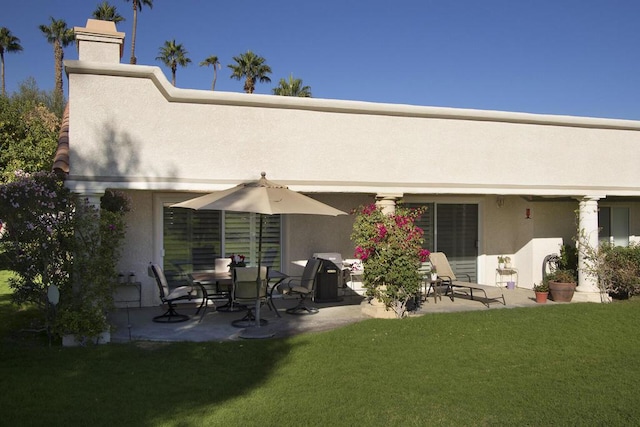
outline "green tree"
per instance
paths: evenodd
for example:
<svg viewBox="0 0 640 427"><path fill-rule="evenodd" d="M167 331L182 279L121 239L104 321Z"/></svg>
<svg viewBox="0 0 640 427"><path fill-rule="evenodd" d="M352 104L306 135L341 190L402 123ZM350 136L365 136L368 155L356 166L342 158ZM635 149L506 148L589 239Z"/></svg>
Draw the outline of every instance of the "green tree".
<svg viewBox="0 0 640 427"><path fill-rule="evenodd" d="M63 99L63 70L64 48L70 44L75 40L73 29L68 28L66 22L63 20L57 20L50 16L51 23L49 26L40 24L39 29L47 39L47 41L53 45L54 51L55 75L55 94L61 99Z"/></svg>
<svg viewBox="0 0 640 427"><path fill-rule="evenodd" d="M131 40L131 51L130 64L137 64L137 59L135 55L135 47L137 31L137 27L138 11L142 11L142 6L147 6L151 9L153 6L153 0L124 0L128 2L131 1L133 8L133 26Z"/></svg>
<svg viewBox="0 0 640 427"><path fill-rule="evenodd" d="M258 80L262 83L270 83L271 79L267 76L272 72L270 65L265 64L266 60L262 57L257 55L250 50L245 53L233 57L233 60L237 63L228 65L228 66L232 71L231 78L238 80L245 78L244 89L245 93L253 93L255 89L256 80Z"/></svg>
<svg viewBox="0 0 640 427"><path fill-rule="evenodd" d="M220 64L217 56L215 55L211 55L204 60L200 62L199 66L213 66L214 71L214 75L212 85L212 91L216 90L215 89L215 85L217 78L217 70L221 69L221 64Z"/></svg>
<svg viewBox="0 0 640 427"><path fill-rule="evenodd" d="M0 61L2 86L1 90L2 92L2 96L6 96L5 83L5 60L4 56L5 52L19 52L23 50L23 48L20 44L20 39L14 36L9 29L5 27L0 27Z"/></svg>
<svg viewBox="0 0 640 427"><path fill-rule="evenodd" d="M115 23L123 22L125 18L117 12L116 6L110 4L106 1L101 2L103 3L98 4L92 15L93 18L106 21L111 21Z"/></svg>
<svg viewBox="0 0 640 427"><path fill-rule="evenodd" d="M295 78L291 74L287 80L281 78L277 87L273 89L273 94L283 96L306 97L311 97L311 90L310 86L303 86L302 79Z"/></svg>
<svg viewBox="0 0 640 427"><path fill-rule="evenodd" d="M34 172L51 170L53 156L56 148L60 123L59 117L51 111L49 105L54 104L56 96L38 91L32 79L30 84L22 84L18 92L9 97L0 97L0 182L14 181L16 171Z"/></svg>
<svg viewBox="0 0 640 427"><path fill-rule="evenodd" d="M192 61L187 56L188 53L182 44L176 44L175 39L170 41L166 41L159 51L159 56L155 59L162 61L165 65L171 69L172 75L172 83L174 87L176 84L176 73L178 65L185 67Z"/></svg>

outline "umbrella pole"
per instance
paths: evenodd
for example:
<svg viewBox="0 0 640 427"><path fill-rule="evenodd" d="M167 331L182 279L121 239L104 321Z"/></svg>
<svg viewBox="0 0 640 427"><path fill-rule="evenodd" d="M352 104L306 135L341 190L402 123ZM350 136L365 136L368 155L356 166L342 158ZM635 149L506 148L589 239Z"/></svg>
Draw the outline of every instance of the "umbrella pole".
<svg viewBox="0 0 640 427"><path fill-rule="evenodd" d="M260 221L259 232L258 261L258 269L256 281L256 322L255 326L246 328L238 335L242 338L269 338L275 334L267 328L261 328L260 321L260 302L259 298L261 282L260 272L261 268L262 243L263 221L263 215L259 214Z"/></svg>
<svg viewBox="0 0 640 427"><path fill-rule="evenodd" d="M256 326L261 328L260 321L260 299L261 276L261 267L262 245L263 223L263 215L259 213L259 233L258 256L258 268L256 282Z"/></svg>

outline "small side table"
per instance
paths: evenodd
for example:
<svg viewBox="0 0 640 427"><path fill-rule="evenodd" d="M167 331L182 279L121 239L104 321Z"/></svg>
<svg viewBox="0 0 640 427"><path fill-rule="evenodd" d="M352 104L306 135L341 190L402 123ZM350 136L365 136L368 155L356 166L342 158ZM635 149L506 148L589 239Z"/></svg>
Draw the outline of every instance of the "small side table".
<svg viewBox="0 0 640 427"><path fill-rule="evenodd" d="M497 268L496 271L495 282L497 287L502 287L509 282L515 282L515 286L518 287L518 270L514 268ZM507 281L504 279L508 277ZM515 281L513 279L515 275Z"/></svg>
<svg viewBox="0 0 640 427"><path fill-rule="evenodd" d="M435 279L427 278L424 280L425 292L425 302L428 298L429 289L433 289L434 303L437 303L438 296L442 301L442 295L440 289L442 285L442 281L439 277Z"/></svg>
<svg viewBox="0 0 640 427"><path fill-rule="evenodd" d="M126 304L133 303L137 303L139 308L141 308L141 282L127 282L117 284L116 291L116 297L114 297L114 304ZM127 296L125 299L117 299L119 293L122 293ZM136 293L132 296L129 296L133 293Z"/></svg>

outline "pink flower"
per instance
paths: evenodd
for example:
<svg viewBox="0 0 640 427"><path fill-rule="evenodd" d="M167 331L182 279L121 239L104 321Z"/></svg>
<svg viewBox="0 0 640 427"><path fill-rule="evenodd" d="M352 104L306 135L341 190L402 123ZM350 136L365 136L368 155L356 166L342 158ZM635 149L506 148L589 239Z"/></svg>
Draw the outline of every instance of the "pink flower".
<svg viewBox="0 0 640 427"><path fill-rule="evenodd" d="M375 241L378 242L383 241L386 236L388 232L388 231L385 225L380 223L376 225L378 232L377 240L376 238Z"/></svg>
<svg viewBox="0 0 640 427"><path fill-rule="evenodd" d="M370 249L363 248L359 246L355 248L355 257L364 261L370 257L371 251Z"/></svg>
<svg viewBox="0 0 640 427"><path fill-rule="evenodd" d="M430 254L430 251L426 249L421 249L419 252L420 261L422 262L426 262L429 258Z"/></svg>
<svg viewBox="0 0 640 427"><path fill-rule="evenodd" d="M362 209L362 213L366 215L369 215L377 210L377 206L373 203L371 204L366 206Z"/></svg>

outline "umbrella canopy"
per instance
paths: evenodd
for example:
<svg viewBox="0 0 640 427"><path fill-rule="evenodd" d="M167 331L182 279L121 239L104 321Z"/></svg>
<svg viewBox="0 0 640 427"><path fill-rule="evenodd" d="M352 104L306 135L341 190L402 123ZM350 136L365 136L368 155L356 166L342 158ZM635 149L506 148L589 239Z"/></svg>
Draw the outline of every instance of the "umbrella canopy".
<svg viewBox="0 0 640 427"><path fill-rule="evenodd" d="M266 175L263 171L261 178L257 181L241 184L233 188L209 194L172 205L170 207L181 207L199 210L203 209L210 210L222 210L240 212L248 212L271 215L276 214L307 214L335 216L340 215L346 215L347 213L291 190L287 186L272 182L266 179Z"/></svg>
<svg viewBox="0 0 640 427"><path fill-rule="evenodd" d="M286 186L272 182L266 179L266 173L262 171L260 180L244 183L230 189L209 194L172 205L171 207L191 208L197 210L219 210L256 213L262 215L285 214L307 214L333 216L347 215L347 213L291 190ZM263 227L262 220L260 220L259 235L258 266L261 266L262 248L262 231ZM271 336L271 333L252 332L245 332L243 337L250 338L259 338ZM256 327L260 331L260 303L256 297ZM258 297L260 286L260 280L259 275L256 279L256 294Z"/></svg>

